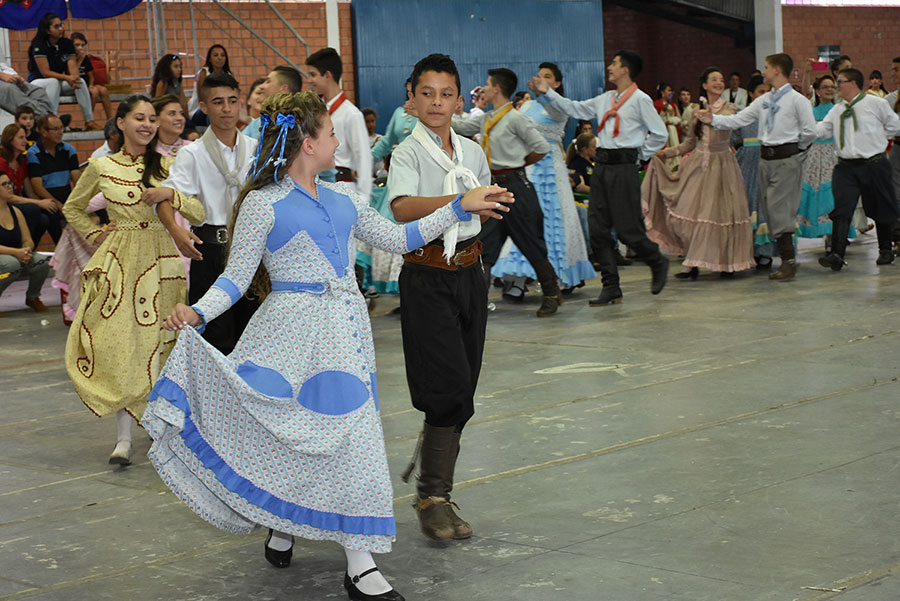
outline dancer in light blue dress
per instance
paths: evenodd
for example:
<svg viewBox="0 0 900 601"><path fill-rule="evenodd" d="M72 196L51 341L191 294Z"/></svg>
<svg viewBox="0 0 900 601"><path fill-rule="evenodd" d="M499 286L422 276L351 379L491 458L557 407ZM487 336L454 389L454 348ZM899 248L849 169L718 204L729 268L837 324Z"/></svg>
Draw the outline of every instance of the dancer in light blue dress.
<svg viewBox="0 0 900 601"><path fill-rule="evenodd" d="M217 528L236 533L250 533L260 525L270 529L265 558L278 567L289 566L294 536L339 542L345 549L348 565L343 584L352 600L403 600L378 572L370 552L389 552L396 533L392 492L379 413L373 342L365 301L358 289L353 268L352 237L392 252L406 252L421 246L472 213L501 206L483 201L485 194L503 189L481 187L460 196L419 221L400 226L385 219L356 193L352 184L323 182L314 175L332 166L337 141L325 104L312 92L272 95L266 102L256 170L234 209L233 239L225 272L193 307L177 304L165 327L182 330L153 390L142 423L154 440L148 456L165 483L195 512ZM230 355L225 356L202 339L198 332L247 292L251 286L265 298Z"/></svg>
<svg viewBox="0 0 900 601"><path fill-rule="evenodd" d="M579 285L585 280L595 277L596 273L588 259L588 253L568 176L568 170L564 160L565 152L561 144L568 117L549 106L536 102L528 102L520 109L535 122L540 132L550 144L550 151L543 159L527 168L528 178L534 186L544 215L544 233L549 259L562 283L562 288L571 288ZM535 272L528 261L511 242L508 252L504 252L492 270L494 276L510 275L536 278ZM558 93L562 94L562 74L554 63L541 63L539 72Z"/></svg>

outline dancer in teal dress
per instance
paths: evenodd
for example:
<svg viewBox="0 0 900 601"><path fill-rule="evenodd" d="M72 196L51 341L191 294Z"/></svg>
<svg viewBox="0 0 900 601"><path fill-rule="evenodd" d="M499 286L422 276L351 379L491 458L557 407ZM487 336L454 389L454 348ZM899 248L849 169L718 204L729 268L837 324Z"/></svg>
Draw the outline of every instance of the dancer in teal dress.
<svg viewBox="0 0 900 601"><path fill-rule="evenodd" d="M832 172L837 161L833 139L817 139L809 150L803 167L802 194L798 215L799 223L797 233L798 237L815 238L826 236L826 253L830 244L830 236L832 232L832 224L829 214L834 208L834 199L832 191ZM813 110L816 121L821 121L833 107L836 87L834 78L830 75L823 75L814 84L816 103ZM849 237L856 238L856 231L851 225Z"/></svg>
<svg viewBox="0 0 900 601"><path fill-rule="evenodd" d="M579 286L585 280L595 277L596 273L588 259L588 253L568 177L568 170L564 161L565 153L561 143L568 119L567 115L554 110L551 106L532 101L524 104L521 110L535 122L539 131L549 142L550 152L541 160L528 168L528 177L535 187L544 217L544 235L550 260L562 284L563 289ZM504 252L492 270L494 276L512 275L522 277L537 278L529 262L515 246L510 243L508 252ZM562 94L562 74L554 63L541 63L538 74L548 81L551 88Z"/></svg>

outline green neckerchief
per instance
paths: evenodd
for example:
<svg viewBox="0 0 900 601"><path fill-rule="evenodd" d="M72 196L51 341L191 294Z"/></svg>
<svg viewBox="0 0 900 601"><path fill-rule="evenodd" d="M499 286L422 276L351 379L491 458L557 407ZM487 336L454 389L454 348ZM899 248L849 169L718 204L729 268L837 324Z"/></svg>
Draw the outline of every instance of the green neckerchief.
<svg viewBox="0 0 900 601"><path fill-rule="evenodd" d="M840 128L840 146L842 150L844 146L844 131L845 121L848 117L852 118L854 130L855 132L858 128L857 120L853 106L856 104L866 96L866 92L861 92L853 101L849 103L847 107L841 115Z"/></svg>

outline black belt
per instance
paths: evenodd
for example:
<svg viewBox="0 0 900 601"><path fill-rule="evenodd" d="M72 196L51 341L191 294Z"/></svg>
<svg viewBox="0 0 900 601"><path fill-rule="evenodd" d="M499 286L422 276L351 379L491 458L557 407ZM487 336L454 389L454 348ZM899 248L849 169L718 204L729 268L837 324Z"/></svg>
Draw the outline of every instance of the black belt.
<svg viewBox="0 0 900 601"><path fill-rule="evenodd" d="M636 164L638 159L638 149L633 148L613 149L598 148L595 157L595 162L602 164Z"/></svg>
<svg viewBox="0 0 900 601"><path fill-rule="evenodd" d="M507 181L511 179L517 179L527 181L527 175L524 167L519 167L519 168L492 170L491 174L493 182Z"/></svg>
<svg viewBox="0 0 900 601"><path fill-rule="evenodd" d="M799 143L795 142L793 143L788 143L775 146L761 146L761 158L764 160L777 160L789 158L799 153L800 152Z"/></svg>
<svg viewBox="0 0 900 601"><path fill-rule="evenodd" d="M227 244L229 239L227 226L222 226L206 224L201 226L192 227L191 230L204 244L223 245Z"/></svg>
<svg viewBox="0 0 900 601"><path fill-rule="evenodd" d="M869 163L881 161L887 159L886 154L882 152L867 158L848 159L842 158L838 158L839 165L840 164L852 166L858 166L863 165Z"/></svg>

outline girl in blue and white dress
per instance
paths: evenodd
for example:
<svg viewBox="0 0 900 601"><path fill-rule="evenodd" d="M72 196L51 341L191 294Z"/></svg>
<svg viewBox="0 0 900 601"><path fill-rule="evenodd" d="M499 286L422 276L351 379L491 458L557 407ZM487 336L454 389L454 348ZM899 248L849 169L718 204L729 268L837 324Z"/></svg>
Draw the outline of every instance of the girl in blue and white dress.
<svg viewBox="0 0 900 601"><path fill-rule="evenodd" d="M568 176L564 150L561 143L569 117L533 100L524 104L521 110L535 122L538 130L550 143L550 152L538 162L527 168L527 174L536 191L544 217L544 235L550 260L565 291L580 285L587 279L597 276L588 258L588 251ZM536 278L535 272L528 261L511 242L491 271L494 276L512 275L522 278L505 287L507 295L521 300L521 293L524 289L524 277ZM549 82L550 87L562 94L562 74L555 63L541 63L538 74Z"/></svg>
<svg viewBox="0 0 900 601"><path fill-rule="evenodd" d="M403 599L378 572L370 552L389 552L396 532L392 509L393 498L378 407L374 349L366 305L355 281L351 237L398 254L424 245L457 222L472 219L472 213L501 206L483 201L486 194L504 191L495 187L476 188L419 221L400 226L383 218L346 183L323 183L315 174L334 167L333 153L338 144L325 104L311 91L302 93L273 95L265 102L256 171L235 206L232 242L225 272L193 307L178 304L166 322L167 329L181 329L178 341L160 375L142 423L154 440L148 456L164 481L194 512L215 526L233 533L250 533L260 525L271 530L265 544L265 557L276 567L289 566L294 536L337 542L344 547L348 562L344 585L351 599L362 601ZM252 288L264 299L231 354L226 357L201 338L199 331Z"/></svg>

